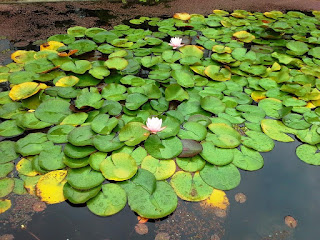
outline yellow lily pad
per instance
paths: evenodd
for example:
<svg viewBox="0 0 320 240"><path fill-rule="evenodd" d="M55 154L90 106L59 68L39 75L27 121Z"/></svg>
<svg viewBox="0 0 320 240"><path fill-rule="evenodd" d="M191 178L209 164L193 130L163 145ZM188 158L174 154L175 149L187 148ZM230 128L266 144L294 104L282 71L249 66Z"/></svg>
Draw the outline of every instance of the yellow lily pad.
<svg viewBox="0 0 320 240"><path fill-rule="evenodd" d="M186 13L176 13L172 16L177 19L183 20L186 21L184 20L189 20L191 18L190 14Z"/></svg>
<svg viewBox="0 0 320 240"><path fill-rule="evenodd" d="M218 208L224 210L226 210L229 205L230 204L225 192L221 190L216 189L215 188L209 198L202 202L201 201L201 206L206 207Z"/></svg>
<svg viewBox="0 0 320 240"><path fill-rule="evenodd" d="M255 102L259 102L261 100L266 98L266 92L262 91L254 91L251 93L251 97Z"/></svg>
<svg viewBox="0 0 320 240"><path fill-rule="evenodd" d="M233 36L237 38L239 39L237 40L241 40L240 41L248 43L255 39L255 36L251 34L246 31L239 31L233 34Z"/></svg>
<svg viewBox="0 0 320 240"><path fill-rule="evenodd" d="M38 182L36 186L36 193L38 197L40 197L41 201L43 201L49 204L53 204L62 202L66 200L63 193L63 189L64 185L66 182L67 170L57 170L48 173L42 176L41 177Z"/></svg>
<svg viewBox="0 0 320 240"><path fill-rule="evenodd" d="M23 50L19 50L11 54L11 58L14 62L19 63L24 63L31 60L34 60L34 56L36 52L34 51L27 51Z"/></svg>
<svg viewBox="0 0 320 240"><path fill-rule="evenodd" d="M9 208L10 210L10 208L12 204L11 205L11 200L7 199L0 199L0 214L6 212Z"/></svg>
<svg viewBox="0 0 320 240"><path fill-rule="evenodd" d="M9 96L12 100L17 101L22 100L20 99L25 99L35 94L41 90L42 89L46 89L47 87L47 85L43 83L28 82L24 82L26 83L23 83L13 86L9 93Z"/></svg>
<svg viewBox="0 0 320 240"><path fill-rule="evenodd" d="M60 78L55 84L55 86L64 87L71 87L75 85L79 82L79 78L74 76L67 76Z"/></svg>
<svg viewBox="0 0 320 240"><path fill-rule="evenodd" d="M55 41L50 41L41 45L40 46L40 51L47 50L56 50L61 47L66 45L63 44L63 43Z"/></svg>

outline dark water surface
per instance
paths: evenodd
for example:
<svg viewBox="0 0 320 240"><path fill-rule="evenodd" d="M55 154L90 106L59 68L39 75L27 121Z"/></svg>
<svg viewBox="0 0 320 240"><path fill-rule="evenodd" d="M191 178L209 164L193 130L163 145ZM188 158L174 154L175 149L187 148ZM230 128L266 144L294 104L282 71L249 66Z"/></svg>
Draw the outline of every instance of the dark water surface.
<svg viewBox="0 0 320 240"><path fill-rule="evenodd" d="M198 218L209 227L213 226L213 222L222 223L220 227L207 232L210 234L200 234L200 238L195 237L197 232L185 235L181 229L186 220L179 218L181 222L172 223L172 232L176 231L177 235L171 235L171 239L201 239L210 240L210 236L218 231L222 240L264 240L268 239L281 240L308 240L319 239L320 229L317 222L320 215L320 194L319 190L320 180L319 167L306 164L299 160L295 154L295 148L301 143L297 142L291 143L277 143L275 149L271 152L263 154L265 162L263 169L253 172L241 172L242 179L240 184L236 189L226 192L231 204L225 219L219 218L212 213L201 216L201 211ZM27 224L27 230L4 228L5 232L0 233L12 233L16 239L37 239L28 232L32 233L40 239L53 240L57 239L84 240L90 239L99 240L114 240L129 239L146 240L153 239L163 224L167 224L184 211L192 212L197 210L198 203L188 203L181 201L176 211L166 219L154 222L148 222L149 233L145 235L139 235L135 232L134 228L137 223L137 216L127 207L119 213L110 217L98 217L91 213L85 206L73 207L66 202L48 206L44 212L34 215L32 220ZM297 228L291 229L283 223L286 215L292 215L298 222ZM235 193L243 192L247 196L247 200L244 204L237 203L234 199ZM195 229L201 230L200 222L194 221Z"/></svg>

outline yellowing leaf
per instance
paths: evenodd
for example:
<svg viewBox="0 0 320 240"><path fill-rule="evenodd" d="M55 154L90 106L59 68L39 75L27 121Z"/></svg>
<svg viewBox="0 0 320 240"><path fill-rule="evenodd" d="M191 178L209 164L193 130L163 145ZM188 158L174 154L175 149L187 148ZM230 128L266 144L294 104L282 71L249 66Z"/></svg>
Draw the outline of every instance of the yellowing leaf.
<svg viewBox="0 0 320 240"><path fill-rule="evenodd" d="M316 106L320 106L320 100L315 100L317 101L308 102L306 106L304 107L311 108L312 109L318 107Z"/></svg>
<svg viewBox="0 0 320 240"><path fill-rule="evenodd" d="M186 13L175 13L173 17L177 19L184 20L189 20L191 18L190 14Z"/></svg>
<svg viewBox="0 0 320 240"><path fill-rule="evenodd" d="M40 46L40 51L47 50L56 50L61 47L66 45L63 44L63 43L55 41L50 41L41 45Z"/></svg>
<svg viewBox="0 0 320 240"><path fill-rule="evenodd" d="M22 100L20 99L25 99L35 94L42 89L46 89L47 87L47 85L42 83L28 82L24 82L26 83L23 83L16 85L13 86L9 93L9 96L12 100L17 101Z"/></svg>
<svg viewBox="0 0 320 240"><path fill-rule="evenodd" d="M17 164L16 167L17 171L21 174L28 176L35 176L39 174L38 172L32 169L32 165L31 160L30 160L26 158L22 158Z"/></svg>
<svg viewBox="0 0 320 240"><path fill-rule="evenodd" d="M10 208L12 204L11 205L11 200L7 199L0 199L0 214L6 212L9 208L10 210Z"/></svg>
<svg viewBox="0 0 320 240"><path fill-rule="evenodd" d="M240 40L240 41L248 43L255 39L255 36L251 34L246 31L239 31L235 33L232 35Z"/></svg>
<svg viewBox="0 0 320 240"><path fill-rule="evenodd" d="M34 57L35 51L27 51L23 50L19 50L11 54L11 58L14 62L19 63L25 63L27 61L34 59Z"/></svg>
<svg viewBox="0 0 320 240"><path fill-rule="evenodd" d="M261 100L266 98L266 92L258 91L254 91L251 93L251 97L255 102L259 102Z"/></svg>
<svg viewBox="0 0 320 240"><path fill-rule="evenodd" d="M224 191L216 189L215 188L209 198L204 201L201 202L201 206L205 207L209 207L218 208L224 210L226 210L229 205L229 201Z"/></svg>
<svg viewBox="0 0 320 240"><path fill-rule="evenodd" d="M53 204L62 202L66 199L63 194L63 188L66 181L67 170L57 170L48 173L42 176L41 177L38 182L36 186L36 193L38 197L40 197L41 201L43 201L49 204Z"/></svg>
<svg viewBox="0 0 320 240"><path fill-rule="evenodd" d="M66 76L61 78L56 82L55 86L66 87L71 87L75 85L79 82L79 78L78 78L74 76Z"/></svg>
<svg viewBox="0 0 320 240"><path fill-rule="evenodd" d="M34 176L30 177L28 176L23 179L24 181L24 186L27 190L29 194L34 195L35 195L36 191L35 186L36 188L36 185L41 176Z"/></svg>

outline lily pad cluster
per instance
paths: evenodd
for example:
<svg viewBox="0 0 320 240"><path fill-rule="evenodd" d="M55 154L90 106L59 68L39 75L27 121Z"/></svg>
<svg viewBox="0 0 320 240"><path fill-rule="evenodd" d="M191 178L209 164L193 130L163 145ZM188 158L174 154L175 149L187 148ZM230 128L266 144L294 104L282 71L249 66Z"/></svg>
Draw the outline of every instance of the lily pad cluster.
<svg viewBox="0 0 320 240"><path fill-rule="evenodd" d="M0 197L6 197L10 192L35 194L48 204L67 200L75 204L86 203L91 212L101 216L108 216L117 213L128 203L131 209L141 216L148 218L159 218L169 215L176 209L178 197L187 201L201 201L209 198L214 189L229 190L238 186L241 178L239 170L254 171L263 167L264 161L261 153L273 150L276 141L293 142L295 135L303 144L297 148L297 157L310 164L320 165L320 117L320 12L314 11L312 17L297 11L253 13L237 9L231 13L215 9L210 16L182 13L168 19L142 17L130 20L127 25L117 25L110 31L100 28L70 27L65 34L52 35L37 51L19 50L12 54L12 63L0 67L0 80L3 85L9 84L11 88L0 93L0 136L7 138L0 143ZM160 118L165 129L152 135L144 126L148 118L154 116ZM169 44L171 37L182 37L184 46L174 50ZM19 178L6 177L16 166Z"/></svg>

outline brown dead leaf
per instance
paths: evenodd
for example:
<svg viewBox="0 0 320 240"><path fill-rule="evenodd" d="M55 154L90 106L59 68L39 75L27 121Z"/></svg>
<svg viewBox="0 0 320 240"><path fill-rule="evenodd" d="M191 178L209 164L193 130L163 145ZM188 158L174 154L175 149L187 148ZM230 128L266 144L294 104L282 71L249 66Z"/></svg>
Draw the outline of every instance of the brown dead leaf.
<svg viewBox="0 0 320 240"><path fill-rule="evenodd" d="M237 193L235 196L235 200L240 203L242 203L246 202L246 195L242 193Z"/></svg>
<svg viewBox="0 0 320 240"><path fill-rule="evenodd" d="M11 234L5 234L0 236L0 240L13 240L14 238L15 237Z"/></svg>
<svg viewBox="0 0 320 240"><path fill-rule="evenodd" d="M47 206L46 207L46 203L40 201L33 204L33 210L36 212L40 212L45 210Z"/></svg>
<svg viewBox="0 0 320 240"><path fill-rule="evenodd" d="M148 232L148 228L146 224L139 223L135 226L135 230L138 234L143 235L147 234Z"/></svg>
<svg viewBox="0 0 320 240"><path fill-rule="evenodd" d="M220 237L216 234L215 234L211 236L210 240L220 240Z"/></svg>
<svg viewBox="0 0 320 240"><path fill-rule="evenodd" d="M226 217L227 213L227 211L219 208L214 208L214 213L217 217L224 218Z"/></svg>
<svg viewBox="0 0 320 240"><path fill-rule="evenodd" d="M157 234L155 238L155 240L169 240L170 239L170 235L167 233L165 232L161 232Z"/></svg>
<svg viewBox="0 0 320 240"><path fill-rule="evenodd" d="M297 220L291 216L289 215L285 217L284 220L286 225L291 228L296 228L297 226Z"/></svg>

